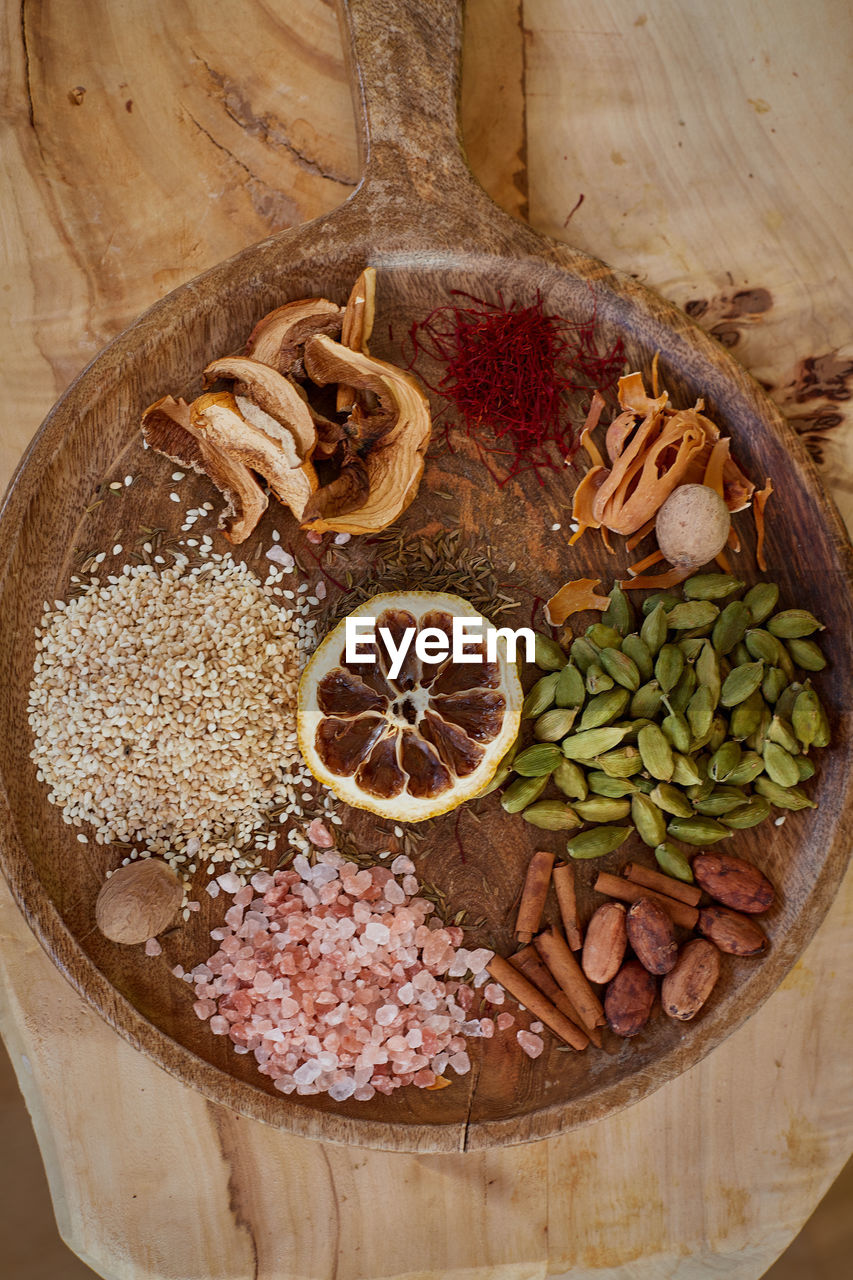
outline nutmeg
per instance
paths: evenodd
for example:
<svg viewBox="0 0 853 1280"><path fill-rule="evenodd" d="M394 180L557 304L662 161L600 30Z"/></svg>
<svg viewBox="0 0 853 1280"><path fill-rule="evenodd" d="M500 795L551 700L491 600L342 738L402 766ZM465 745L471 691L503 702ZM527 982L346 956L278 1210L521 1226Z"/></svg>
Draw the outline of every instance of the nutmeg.
<svg viewBox="0 0 853 1280"><path fill-rule="evenodd" d="M695 569L714 559L726 544L731 526L731 515L724 501L711 487L701 484L685 484L675 488L660 508L656 518L656 532L659 548L668 562L677 567Z"/></svg>
<svg viewBox="0 0 853 1280"><path fill-rule="evenodd" d="M174 872L162 860L150 858L131 862L115 871L102 887L95 903L95 916L98 927L107 938L118 943L131 944L143 942L157 935L171 923L181 904L183 893L182 885Z"/></svg>

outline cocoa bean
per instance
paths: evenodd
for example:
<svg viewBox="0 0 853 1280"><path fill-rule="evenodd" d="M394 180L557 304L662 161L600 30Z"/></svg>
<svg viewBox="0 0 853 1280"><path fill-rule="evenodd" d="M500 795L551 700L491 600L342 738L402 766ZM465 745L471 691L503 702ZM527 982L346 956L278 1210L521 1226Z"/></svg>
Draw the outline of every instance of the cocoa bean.
<svg viewBox="0 0 853 1280"><path fill-rule="evenodd" d="M609 984L605 993L604 1008L608 1023L615 1034L628 1038L637 1035L644 1027L649 1018L656 994L656 983L654 977L636 960L628 960Z"/></svg>
<svg viewBox="0 0 853 1280"><path fill-rule="evenodd" d="M584 974L592 982L607 983L616 975L622 962L627 945L626 924L626 909L622 903L606 902L596 910L588 924L582 950L581 963Z"/></svg>
<svg viewBox="0 0 853 1280"><path fill-rule="evenodd" d="M748 915L742 915L723 907L713 906L699 910L698 931L716 945L721 951L738 956L749 956L761 954L768 948L769 942L761 928Z"/></svg>
<svg viewBox="0 0 853 1280"><path fill-rule="evenodd" d="M751 914L759 914L767 911L773 903L775 895L772 884L758 868L741 859L724 853L709 852L695 855L692 862L693 873L696 881L713 899L734 910Z"/></svg>
<svg viewBox="0 0 853 1280"><path fill-rule="evenodd" d="M720 952L712 943L702 938L688 941L680 952L674 968L664 977L661 992L661 1001L664 1012L670 1017L686 1021L692 1019L699 1011L707 1000L718 979L720 971Z"/></svg>
<svg viewBox="0 0 853 1280"><path fill-rule="evenodd" d="M677 946L673 924L668 914L659 903L649 898L641 898L629 908L626 920L627 938L638 959L645 969L655 975L666 974L674 967L677 957Z"/></svg>

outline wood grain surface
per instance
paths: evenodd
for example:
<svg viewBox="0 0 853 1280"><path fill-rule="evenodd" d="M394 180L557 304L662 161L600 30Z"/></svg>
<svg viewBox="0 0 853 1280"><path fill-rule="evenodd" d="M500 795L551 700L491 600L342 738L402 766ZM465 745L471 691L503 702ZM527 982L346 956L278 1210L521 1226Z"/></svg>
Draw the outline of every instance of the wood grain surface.
<svg viewBox="0 0 853 1280"><path fill-rule="evenodd" d="M211 1149L205 1142L205 1133L216 1139L213 1150L220 1153L212 1160L210 1185L196 1190L206 1204L200 1220L212 1213L217 1200L217 1179L213 1171L219 1167L226 1183L236 1180L241 1194L230 1193L237 1207L229 1228L248 1235L243 1243L262 1259L252 1273L249 1253L243 1255L232 1240L217 1246L220 1259L229 1259L214 1274L242 1274L290 1275L310 1268L311 1274L331 1274L331 1251L319 1249L319 1239L294 1233L292 1255L276 1255L268 1234L276 1193L284 1191L280 1172L264 1181L257 1171L277 1167L286 1148L297 1186L296 1169L309 1175L314 1189L325 1185L308 1165L322 1155L331 1168L339 1215L343 1197L351 1206L351 1217L345 1211L340 1224L341 1275L393 1275L412 1269L412 1260L428 1256L437 1274L447 1274L463 1266L482 1268L481 1274L542 1275L549 1268L554 1273L571 1265L599 1268L625 1266L630 1258L635 1259L633 1274L656 1274L639 1268L660 1265L662 1258L675 1258L683 1247L695 1255L683 1262L683 1274L701 1274L702 1257L710 1257L714 1251L733 1254L733 1274L755 1275L782 1246L838 1166L849 1145L849 1094L846 1095L838 1073L848 1029L842 1008L832 1003L831 971L843 972L839 932L834 933L817 967L816 989L805 993L799 987L802 963L768 1005L705 1063L656 1095L625 1113L618 1125L614 1121L537 1146L514 1152L468 1157L460 1164L455 1157L442 1157L437 1165L431 1159L383 1156L379 1152L353 1154L274 1134L220 1111L213 1112L192 1095L180 1094L188 1100L179 1104L189 1130L199 1143L198 1154ZM149 1174L165 1136L173 1137L176 1150L169 1169L176 1182L168 1185L195 1185L188 1166L180 1162L188 1133L179 1142L173 1131L154 1142L150 1121L140 1122L136 1141L127 1147L128 1158L124 1162L104 1139L107 1129L97 1129L102 1122L114 1128L119 1111L105 1105L103 1115L92 1116L85 1104L86 1091L82 1090L80 1108L74 1117L59 1114L69 1104L66 1088L59 1099L50 1087L51 1064L57 1062L60 1028L68 1023L48 1000L51 1016L36 1016L38 995L46 996L39 983L28 997L34 999L29 1016L17 996L21 972L36 973L41 956L33 950L29 934L16 935L31 944L2 950L18 977L10 973L9 989L16 1013L13 1021L5 1020L13 1053L26 1051L29 1061L35 1063L42 1095L51 1098L50 1122L40 1124L43 1149L48 1142L49 1127L55 1152L52 1172L59 1205L63 1194L57 1189L60 1180L65 1186L67 1195L81 1197L65 1218L64 1229L74 1246L96 1260L105 1274L191 1275L211 1274L211 1264L191 1232L182 1255L171 1240L172 1261L150 1257L150 1242L145 1248L135 1242L132 1214L124 1216L125 1205L104 1194L103 1188L114 1183L117 1159L120 1162L122 1179L132 1171L128 1168L144 1151L150 1158L141 1162ZM564 59L574 52L580 36L596 34L584 31L581 17L570 7L525 6L525 25L534 10L542 25L526 26L526 38L506 23L504 6L471 5L467 77L463 81L464 122L474 121L464 132L475 167L510 211L522 211L534 191L546 188L558 167L556 152L551 153L551 163L537 169L541 186L532 183L530 166L506 153L487 127L496 118L508 121L507 136L526 144L529 161L532 134L529 119L526 126L517 113L518 106L532 103L550 92L553 115L562 112L568 121L575 106L559 96L564 91L561 79L555 79L553 65L542 51L559 46L553 31L563 32ZM130 1079L138 1081L141 1090L146 1072L155 1071L157 1101L168 1115L176 1085L113 1037L110 1051L96 1046L107 1032L83 1007L76 1010L79 1017L93 1021L92 1035L72 1039L80 1051L79 1079L91 1078L94 1064L100 1063L99 1078L106 1078L106 1064L123 1067ZM422 1215L425 1230L431 1224L433 1241L429 1254L415 1236L401 1239L395 1247L384 1234L367 1242L363 1231L354 1232L366 1198L371 1190L382 1195L381 1187L392 1188L401 1197L397 1216L413 1216L415 1204L429 1204L430 1212ZM76 180L62 182L43 158L29 170L24 159L16 171L15 200L13 203L34 211L46 204L45 177L68 201L80 200ZM660 1190L660 1203L653 1213L651 1207L639 1219L616 1229L626 1206L634 1202L627 1194L637 1175L631 1166L630 1153L638 1148L650 1152L643 1176L655 1174ZM30 278L38 274L35 268L39 264L52 286L43 293L36 325L30 325L52 360L61 358L61 344L49 341L50 325L40 323L42 316L49 320L65 275L79 279L61 255L53 259L59 286L54 285L43 259L32 248L26 260L33 261ZM707 302L702 317L709 318L709 328L719 327L727 321L738 342L747 322L742 320L743 310L733 318L723 313L744 304L715 300L710 279L699 272L699 263L707 246L699 236L693 251L699 289L694 300ZM797 402L809 409L822 403L820 396L807 394L823 387L830 405L844 402L831 397L843 388L844 373L822 383L813 375L817 366L824 374L831 367L818 355L803 354L800 382L794 378L792 395L805 397ZM287 16L278 15L275 28L280 35L292 22L298 29L318 28L318 40L324 31L333 53L325 67L332 81L340 46L334 46L334 16L322 6L305 6L307 14L297 13L298 6L287 6ZM739 1170L731 1195L718 1191L706 1202L704 1211L713 1218L715 1211L725 1220L725 1232L718 1234L718 1226L706 1231L714 1246L702 1242L701 1193L708 1192L714 1177L710 1173L727 1167L727 1175ZM76 1129L82 1129L97 1156L86 1160L92 1168L84 1183L76 1185L69 1144ZM115 279L107 291L96 264L90 260L87 275L100 282L90 287L111 292L113 307L116 294L125 301L127 319L154 295L149 292L125 293ZM547 1212L547 1199L541 1196L541 1179L547 1169L553 1205L574 1187L578 1202L572 1206L572 1231ZM12 132L23 155L40 133L50 136L50 126L32 131L22 117ZM529 80L522 93L517 76L520 64L529 78L532 55L543 55L538 89L531 92ZM737 63L737 48L729 48L722 33L715 33L717 49L739 67L740 75L748 81L749 69ZM272 212L262 232L248 231L243 239L235 239L219 256L282 224ZM30 65L37 70L30 73L30 84L36 84L37 72L49 79L50 60L44 52L39 59L33 57L30 43ZM802 1043L789 1043L785 1020L792 1020L796 1008L803 1029ZM773 1111L773 1123L763 1102L768 1079L774 1079L773 1100L778 1098L782 1110ZM599 108L598 118L603 137L609 128L618 128L618 115ZM611 5L605 16L612 18L614 27L627 26L635 18ZM575 1176L593 1150L600 1178ZM440 1193L448 1178L466 1194L451 1196L454 1215ZM232 85L221 117L231 121L239 95ZM807 961L844 905L840 899L807 956ZM264 91L253 84L243 88L255 113ZM843 422L830 427L815 426L830 441L844 435ZM71 217L69 210L57 213L55 205L45 223L45 236L56 217L60 224ZM687 1176L680 1158L685 1149L700 1153ZM71 992L60 983L54 1003L64 1007L72 1000ZM440 1246L434 1238L435 1223L447 1219L447 1237ZM189 24L182 37L187 46L198 42L198 29ZM780 1176L778 1158L784 1150L790 1163L791 1176ZM807 1043L820 1030L821 1053L816 1061ZM493 1183L501 1184L504 1199L485 1191L491 1169ZM754 1117L749 1143L735 1142L751 1117ZM54 390L61 389L63 375L60 369L44 400L51 399ZM309 203L300 210L306 216L324 209L319 199L312 207ZM586 199L572 217L572 238L579 242L573 224L585 211ZM599 64L602 79L598 92L609 82L610 67ZM68 100L68 109L83 110L91 86L87 86L81 105ZM643 267L645 258L639 243L635 252L635 269ZM517 1229L514 1235L505 1227L510 1206ZM299 75L316 65L311 58L302 57ZM102 317L110 309L105 298L92 312ZM743 1080L743 1063L751 1063L754 1072L748 1083ZM473 145L479 136L483 159L480 169ZM683 1148L677 1135L690 1132L694 1140ZM497 58L502 78L496 93L494 62ZM590 88L591 100L584 99L587 111L592 112L597 98ZM98 127L107 128L109 112L99 113ZM47 1051L44 1039L56 1034L52 1055ZM133 116L136 106L127 111L127 101L135 102L130 96L120 104L126 115ZM145 19L156 30L158 17L146 11ZM681 1188L673 1188L674 1170L680 1169ZM80 309L82 330L91 322L84 309ZM683 1093L683 1082L693 1077L692 1093ZM43 109L42 116L55 127L55 115ZM323 1202L328 1215L333 1206L331 1192ZM39 1026L39 1045L18 1036L32 1037ZM763 305L764 298L755 293L749 305ZM605 247L592 243L586 246L607 256ZM31 241L22 237L20 252L26 254ZM82 199L74 216L85 221ZM601 1239L612 1235L612 1247L602 1248ZM827 215L825 221L840 236L837 224ZM269 133L264 135L265 145L275 131L267 118ZM243 225L232 225L229 230L236 238ZM615 57L614 40L607 44L609 57ZM773 1007L788 1003L767 1022ZM121 215L113 214L115 233L121 223ZM355 1164L360 1166L357 1184L352 1183ZM48 968L45 975L55 984L57 975ZM60 146L54 155L66 157L67 147ZM204 27L209 31L217 25L207 17ZM677 198L681 183L673 181L672 190ZM741 1232L734 1229L734 1220L742 1217ZM172 228L164 214L164 236ZM641 96L639 113L650 106ZM837 365L844 362L840 352L833 353ZM66 232L66 237L76 246L78 237ZM546 1246L543 1231L549 1225L549 1244ZM52 88L55 103L60 95L55 83ZM743 1042L737 1056L731 1050L738 1042ZM23 221L31 234L35 237L30 220ZM805 1062L810 1062L811 1078L805 1074ZM591 181L597 176L592 169L585 171ZM786 241L786 252L793 257L794 249ZM398 1172L405 1166L409 1170L401 1180ZM121 1110L121 1095L116 1095L115 1106ZM157 77L167 72L157 63ZM601 1216L600 1210L611 1205L610 1213ZM137 281L137 288L143 291L146 280ZM351 1243L357 1238L360 1247L354 1252ZM302 1166L298 1152L308 1153ZM660 1151L651 1140L659 1135ZM253 70L260 58L249 58ZM141 163L135 150L131 152L135 163ZM823 92L831 92L831 77ZM762 1032L755 1040L756 1028L761 1024ZM689 210L683 225L690 227ZM9 100L17 110L21 101ZM697 1096L704 1102L697 1112ZM100 1191L92 1183L100 1177ZM109 72L101 70L105 84ZM761 323L754 320L752 334ZM89 1058L83 1044L95 1055ZM807 1121L805 1127L791 1118ZM144 222L142 209L135 214ZM361 1168L374 1172L362 1176ZM644 1130L633 1128L642 1121ZM59 81L58 71L54 69L54 80ZM339 61L336 74L342 78ZM162 1186L162 1168L157 1168ZM25 963L24 971L14 962ZM839 1098L846 1100L839 1110ZM561 1245L561 1231L567 1229ZM158 103L165 95L155 95ZM481 1226L471 1230L471 1222ZM196 269L191 266L184 277Z"/></svg>

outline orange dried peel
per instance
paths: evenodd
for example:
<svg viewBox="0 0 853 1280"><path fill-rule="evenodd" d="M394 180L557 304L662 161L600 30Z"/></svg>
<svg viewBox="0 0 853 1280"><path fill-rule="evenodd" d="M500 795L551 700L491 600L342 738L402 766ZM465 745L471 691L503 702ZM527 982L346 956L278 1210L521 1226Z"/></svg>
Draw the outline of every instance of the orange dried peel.
<svg viewBox="0 0 853 1280"><path fill-rule="evenodd" d="M766 571L767 566L764 554L765 530L765 508L770 496L774 491L772 480L767 476L764 489L754 493L754 500L753 511L756 529L756 561L762 572Z"/></svg>
<svg viewBox="0 0 853 1280"><path fill-rule="evenodd" d="M610 604L609 596L598 594L601 580L584 578L565 583L559 590L545 605L545 618L553 626L562 625L568 617L575 613L590 610L604 611Z"/></svg>

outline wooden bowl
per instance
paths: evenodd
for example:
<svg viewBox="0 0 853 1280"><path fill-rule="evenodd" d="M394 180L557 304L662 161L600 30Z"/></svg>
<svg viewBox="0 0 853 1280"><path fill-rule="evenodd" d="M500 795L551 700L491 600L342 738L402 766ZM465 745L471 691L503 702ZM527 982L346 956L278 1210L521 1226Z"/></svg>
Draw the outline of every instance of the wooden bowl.
<svg viewBox="0 0 853 1280"><path fill-rule="evenodd" d="M799 441L752 379L678 310L596 260L540 237L496 208L470 176L459 150L456 117L460 17L456 4L409 0L348 0L349 48L366 161L365 178L352 198L334 214L250 248L157 304L92 363L50 413L12 482L0 520L0 688L0 858L13 891L41 943L71 982L121 1034L179 1078L242 1113L306 1136L392 1149L446 1151L526 1141L592 1122L641 1098L698 1061L758 1008L796 960L825 914L846 866L851 828L851 739L848 694L852 639L851 547ZM35 777L26 709L41 604L65 596L81 550L110 547L118 527L178 526L178 507L168 500L170 464L140 447L141 409L167 391L190 397L201 389L200 372L212 358L240 348L258 317L288 299L320 293L341 301L366 262L377 266L379 289L375 353L399 360L408 326L445 301L451 288L528 303L540 295L548 310L577 321L594 313L602 342L622 336L630 366L647 370L655 352L676 405L703 398L752 478L774 477L767 556L785 601L811 609L830 623L823 640L831 664L818 683L833 718L834 739L809 787L820 807L738 835L737 851L761 864L780 891L778 904L765 919L772 949L761 961L726 959L723 978L697 1022L683 1025L656 1015L638 1038L579 1055L549 1047L535 1063L522 1055L512 1034L474 1043L474 1071L438 1093L408 1088L364 1104L283 1096L192 1014L190 990L168 973L176 962L189 967L209 955L208 930L219 920L223 904L209 903L186 927L166 939L160 959L109 942L94 928L94 903L106 870L119 862L115 849L79 844ZM432 455L419 497L401 525L408 530L459 527L464 537L491 544L493 559L531 599L545 598L568 577L620 575L626 564L588 537L572 550L566 540L573 480L551 475L541 487L530 474L499 489L487 480L473 448ZM439 884L450 903L486 919L481 934L509 952L512 908L532 848L561 849L562 840L507 818L493 799L438 821L425 841L418 869L425 880ZM138 482L85 514L97 485L128 474ZM286 516L277 510L242 549L248 561ZM597 864L579 870L581 909L589 914ZM200 503L211 495L203 480L187 478L181 493ZM739 518L745 547L737 566L753 564L749 517ZM600 865L610 870L642 851L624 848ZM367 818L353 814L352 830L365 836Z"/></svg>

